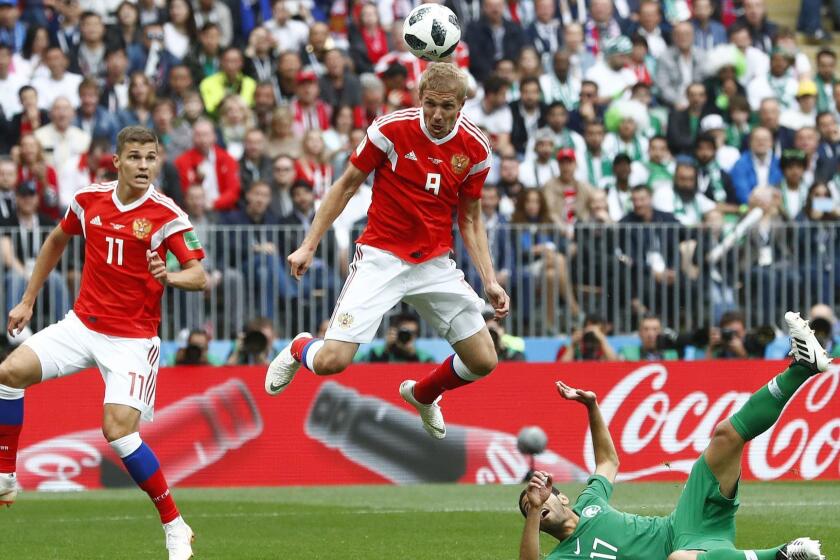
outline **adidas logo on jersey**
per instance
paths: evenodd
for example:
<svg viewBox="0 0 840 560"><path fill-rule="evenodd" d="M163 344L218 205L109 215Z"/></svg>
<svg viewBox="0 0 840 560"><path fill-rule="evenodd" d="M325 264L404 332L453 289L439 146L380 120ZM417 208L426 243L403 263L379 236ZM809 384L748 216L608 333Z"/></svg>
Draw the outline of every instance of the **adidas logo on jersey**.
<svg viewBox="0 0 840 560"><path fill-rule="evenodd" d="M413 150L407 154L404 157L409 160L417 161L417 158Z"/></svg>
<svg viewBox="0 0 840 560"><path fill-rule="evenodd" d="M102 224L102 222L99 215L98 215L94 217L90 222L91 225L101 226Z"/></svg>

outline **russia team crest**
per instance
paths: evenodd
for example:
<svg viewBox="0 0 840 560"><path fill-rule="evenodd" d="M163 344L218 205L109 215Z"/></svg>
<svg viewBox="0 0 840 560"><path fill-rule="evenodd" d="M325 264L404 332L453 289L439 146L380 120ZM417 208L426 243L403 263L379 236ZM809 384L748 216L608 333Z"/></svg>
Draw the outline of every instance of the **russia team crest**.
<svg viewBox="0 0 840 560"><path fill-rule="evenodd" d="M469 158L465 155L461 154L457 154L452 156L451 162L451 166L454 172L459 175L464 173L468 167L470 162Z"/></svg>
<svg viewBox="0 0 840 560"><path fill-rule="evenodd" d="M148 219L144 218L140 218L134 220L132 227L133 233L137 238L143 240L147 238L151 234L152 224Z"/></svg>

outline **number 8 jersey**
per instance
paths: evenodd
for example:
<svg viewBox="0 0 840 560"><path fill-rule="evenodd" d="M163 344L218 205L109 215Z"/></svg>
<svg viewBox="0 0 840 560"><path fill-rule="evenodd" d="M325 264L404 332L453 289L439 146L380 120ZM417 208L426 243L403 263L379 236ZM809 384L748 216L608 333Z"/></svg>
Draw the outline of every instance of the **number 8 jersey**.
<svg viewBox="0 0 840 560"><path fill-rule="evenodd" d="M69 235L83 235L85 239L85 254L80 293L74 305L75 314L89 329L106 335L130 338L151 338L156 336L160 319L160 301L164 288L149 272L146 250L157 252L165 262L167 251L171 251L182 264L191 259L204 259L204 252L187 216L171 199L157 192L152 184L142 197L126 206L116 196L117 181L105 184L93 184L76 192L60 225L63 231Z"/></svg>
<svg viewBox="0 0 840 560"><path fill-rule="evenodd" d="M357 242L385 250L408 262L419 263L447 253L452 247L453 217L461 197L480 199L482 188L492 162L492 153L489 141L479 128L462 114L458 116L453 130L443 139L434 138L425 126L421 108L413 108L395 112L377 119L368 128L366 136L351 156L351 162L364 173L375 171L372 202L368 214L368 224Z"/></svg>

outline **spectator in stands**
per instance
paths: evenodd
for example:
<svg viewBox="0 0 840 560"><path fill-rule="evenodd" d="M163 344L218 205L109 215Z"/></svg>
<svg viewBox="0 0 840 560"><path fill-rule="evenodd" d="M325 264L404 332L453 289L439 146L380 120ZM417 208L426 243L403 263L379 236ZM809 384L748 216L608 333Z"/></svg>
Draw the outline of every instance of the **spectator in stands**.
<svg viewBox="0 0 840 560"><path fill-rule="evenodd" d="M674 46L670 47L657 62L654 82L658 98L676 111L686 110L690 105L688 87L693 84L700 83L702 79L703 65L702 51L698 52L693 44L694 34L692 24L686 21L678 23L673 29L673 38Z"/></svg>
<svg viewBox="0 0 840 560"><path fill-rule="evenodd" d="M614 220L611 218L606 194L603 190L595 189L589 198L586 216L576 222L574 235L575 247L572 259L573 277L576 281L576 290L580 295L582 308L609 308L611 299L618 295L619 288L617 282L620 282L618 262L615 258L616 237L614 228L603 227L614 224Z"/></svg>
<svg viewBox="0 0 840 560"><path fill-rule="evenodd" d="M778 32L778 25L768 19L766 7L764 0L743 0L743 16L737 21L746 25L749 31L753 46L763 52L768 53L772 50L774 41Z"/></svg>
<svg viewBox="0 0 840 560"><path fill-rule="evenodd" d="M358 25L351 25L349 33L350 45L350 56L357 72L371 72L379 60L389 52L389 39L387 34L380 23L377 7L373 4L366 3L361 6Z"/></svg>
<svg viewBox="0 0 840 560"><path fill-rule="evenodd" d="M551 226L552 220L550 211L542 191L538 189L525 189L518 196L511 223L520 226L511 230L513 247L524 270L517 270L514 274L516 278L520 278L542 296L541 302L544 306L546 322L545 329L551 331L555 330L556 304L559 294L569 307L573 316L578 316L579 307L571 288L565 254L565 241ZM517 286L513 286L513 292L516 293ZM527 292L528 287L522 286Z"/></svg>
<svg viewBox="0 0 840 560"><path fill-rule="evenodd" d="M575 77L571 73L571 53L565 50L559 50L554 53L552 72L543 74L539 80L540 87L542 91L543 101L547 106L555 102L560 102L568 109L576 107L579 101L581 84L580 79Z"/></svg>
<svg viewBox="0 0 840 560"><path fill-rule="evenodd" d="M511 145L510 137L513 124L513 118L510 108L507 103L506 98L509 83L502 77L495 75L491 75L484 80L483 87L483 97L469 100L464 105L463 114L469 118L480 128L485 130L499 150L503 150Z"/></svg>
<svg viewBox="0 0 840 560"><path fill-rule="evenodd" d="M138 0L137 5L139 13L139 20L141 27L151 22L162 22L166 21L167 17L165 9L163 7L159 7L156 0Z"/></svg>
<svg viewBox="0 0 840 560"><path fill-rule="evenodd" d="M106 42L110 45L118 45L122 46L141 42L140 17L138 6L128 0L123 0L119 5L115 13L116 20L106 32Z"/></svg>
<svg viewBox="0 0 840 560"><path fill-rule="evenodd" d="M2 109L2 116L4 121L10 120L15 114L19 113L22 108L18 94L21 87L29 83L29 78L20 72L10 73L12 61L12 52L8 45L0 44L0 109Z"/></svg>
<svg viewBox="0 0 840 560"><path fill-rule="evenodd" d="M499 188L495 185L485 183L482 190L481 205L483 222L490 250L499 284L505 287L509 286L511 272L513 268L513 249L508 231L509 220L500 213L501 194ZM472 285L477 287L480 279L477 271L474 266L467 266L468 271L467 275ZM465 259L460 259L462 263L472 262Z"/></svg>
<svg viewBox="0 0 840 560"><path fill-rule="evenodd" d="M238 95L231 93L226 96L219 107L218 131L220 138L220 143L233 158L239 160L242 156L244 149L244 140L246 131L253 127L254 121L250 110Z"/></svg>
<svg viewBox="0 0 840 560"><path fill-rule="evenodd" d="M570 338L568 345L562 347L558 352L557 361L563 362L582 361L615 361L620 358L610 344L607 338L608 325L600 316L593 314L588 314L585 319L583 327L574 329Z"/></svg>
<svg viewBox="0 0 840 560"><path fill-rule="evenodd" d="M151 117L153 125L152 129L159 139L159 143L165 147L168 157L173 160L192 147L192 128L185 120L175 120L175 104L170 98L164 97L156 100L152 109Z"/></svg>
<svg viewBox="0 0 840 560"><path fill-rule="evenodd" d="M606 194L610 218L615 222L620 221L634 209L631 199L632 187L630 181L632 170L632 161L626 153L618 153L611 163L611 174L603 178L599 186L603 189Z"/></svg>
<svg viewBox="0 0 840 560"><path fill-rule="evenodd" d="M219 40L223 49L232 46L234 38L234 31L232 15L230 10L223 0L197 0L195 7L195 17L196 25L201 28L208 23L213 23L218 26L220 34Z"/></svg>
<svg viewBox="0 0 840 560"><path fill-rule="evenodd" d="M312 186L316 199L321 199L332 184L333 172L331 165L325 159L325 147L321 132L317 130L309 130L303 136L301 156L295 162L296 180L301 180Z"/></svg>
<svg viewBox="0 0 840 560"><path fill-rule="evenodd" d="M710 331L709 342L711 358L720 359L743 359L749 357L746 349L744 345L744 340L746 336L745 316L739 311L730 311L723 314L720 320L717 329L713 327Z"/></svg>
<svg viewBox="0 0 840 560"><path fill-rule="evenodd" d="M701 51L709 51L716 46L727 43L727 36L725 27L720 22L713 18L714 7L711 0L693 0L691 5L693 13L693 17L690 21L694 29L694 46Z"/></svg>
<svg viewBox="0 0 840 560"><path fill-rule="evenodd" d="M6 307L7 311L20 301L33 270L35 261L41 246L43 232L42 227L54 226L56 221L39 211L39 193L33 181L27 179L18 185L15 205L16 209L15 215L0 225L9 228L9 233L0 239L0 253L6 273ZM58 271L52 270L47 277L45 291L48 303L43 309L51 310L50 321L56 321L63 317L70 310L70 300L66 284Z"/></svg>
<svg viewBox="0 0 840 560"><path fill-rule="evenodd" d="M367 73L360 76L362 104L360 107L356 107L354 118L354 127L364 129L371 125L375 119L385 114L386 110L385 99L385 88L384 84L376 75Z"/></svg>
<svg viewBox="0 0 840 560"><path fill-rule="evenodd" d="M623 360L630 361L652 361L675 360L680 358L675 350L662 348L661 339L663 330L660 318L656 315L651 313L647 313L640 319L638 331L639 344L629 345L622 347L620 353Z"/></svg>
<svg viewBox="0 0 840 560"><path fill-rule="evenodd" d="M281 52L278 56L276 64L276 72L273 80L275 87L275 93L278 104L290 103L295 96L297 85L297 76L300 74L302 66L301 58L297 52Z"/></svg>
<svg viewBox="0 0 840 560"><path fill-rule="evenodd" d="M170 157L169 159L165 146L159 143L158 150L158 168L157 177L154 184L157 191L163 193L174 201L179 207L183 207L184 201L184 194L178 170ZM115 173L111 181L117 178Z"/></svg>
<svg viewBox="0 0 840 560"><path fill-rule="evenodd" d="M555 148L568 148L572 149L577 153L582 153L586 150L586 145L581 135L568 127L569 113L565 106L559 102L555 102L548 107L545 112L545 126L554 134L554 142ZM534 149L534 138L531 141L526 149L526 159Z"/></svg>
<svg viewBox="0 0 840 560"><path fill-rule="evenodd" d="M3 155L0 159L0 223L4 223L8 220L11 219L15 212L15 199L17 187L17 166L13 159Z"/></svg>
<svg viewBox="0 0 840 560"><path fill-rule="evenodd" d="M104 107L99 104L100 98L100 92L98 82L91 78L86 78L79 86L80 105L72 124L86 133L93 139L103 138L108 140L113 146L116 142L116 137L119 130L115 116Z"/></svg>
<svg viewBox="0 0 840 560"><path fill-rule="evenodd" d="M752 40L748 26L742 22L737 22L727 28L729 40L741 53L744 57L746 61L746 68L742 75L737 75L737 78L741 85L745 85L751 81L755 76L760 75L767 74L769 67L769 53L771 49L764 50L757 48L752 44ZM734 59L726 62L735 63Z"/></svg>
<svg viewBox="0 0 840 560"><path fill-rule="evenodd" d="M659 2L655 0L640 0L638 11L638 20L627 27L627 35L638 35L646 40L648 49L652 57L658 60L662 57L668 48L665 39L669 35L671 30L669 22L663 22Z"/></svg>
<svg viewBox="0 0 840 560"><path fill-rule="evenodd" d="M68 53L70 60L70 70L85 77L99 79L105 75L105 54L106 50L105 35L105 28L101 15L91 11L86 11L81 14L79 30L80 30L80 42L77 48Z"/></svg>
<svg viewBox="0 0 840 560"><path fill-rule="evenodd" d="M772 151L772 136L770 130L762 126L754 129L750 136L750 149L743 154L731 171L731 175L738 202L742 204L746 203L752 190L757 186L778 185L782 178L778 159Z"/></svg>
<svg viewBox="0 0 840 560"><path fill-rule="evenodd" d="M640 129L638 120L644 119L644 115L635 114L641 108L637 105L626 108L626 112L632 108L635 112L622 114L616 130L607 133L603 144L603 149L605 156L611 159L620 153L625 153L635 162L643 162L648 159L649 147L649 142Z"/></svg>
<svg viewBox="0 0 840 560"><path fill-rule="evenodd" d="M430 363L435 361L434 357L416 347L416 341L420 333L420 325L419 320L414 314L402 313L391 319L385 338L385 344L371 348L361 361L373 363L408 363L413 362Z"/></svg>
<svg viewBox="0 0 840 560"><path fill-rule="evenodd" d="M254 105L253 110L255 121L259 129L267 135L271 128L271 121L274 110L277 108L277 101L275 96L274 85L270 82L258 82L254 94Z"/></svg>
<svg viewBox="0 0 840 560"><path fill-rule="evenodd" d="M615 8L612 0L594 0L590 2L586 21L583 25L584 44L588 52L596 56L607 51L607 43L621 36L623 32L621 17L615 13Z"/></svg>
<svg viewBox="0 0 840 560"><path fill-rule="evenodd" d="M281 154L274 158L272 165L271 178L269 183L272 191L270 208L274 215L280 217L290 214L293 209L291 197L291 191L296 179L295 160L291 157L285 154Z"/></svg>
<svg viewBox="0 0 840 560"><path fill-rule="evenodd" d="M129 73L140 72L146 75L150 80L155 90L161 89L165 82L171 68L181 61L164 47L164 35L162 23L150 23L143 26L142 43L129 46L127 52L129 60Z"/></svg>
<svg viewBox="0 0 840 560"><path fill-rule="evenodd" d="M128 93L128 102L127 107L118 113L117 117L120 129L128 126L137 125L149 128L153 128L152 112L156 99L154 87L149 77L141 72L134 72L130 75Z"/></svg>
<svg viewBox="0 0 840 560"><path fill-rule="evenodd" d="M758 125L769 130L773 136L772 143L772 150L776 157L780 157L782 150L793 147L794 143L794 131L785 127L780 124L781 108L778 101L773 98L767 98L761 101L758 114L759 120ZM745 147L749 145L749 140L745 140Z"/></svg>
<svg viewBox="0 0 840 560"><path fill-rule="evenodd" d="M495 63L500 59L516 60L526 41L525 35L520 26L504 18L504 0L484 0L482 10L482 15L480 19L471 23L467 26L464 39L468 46L471 53L469 71L478 82L483 82L490 74Z"/></svg>
<svg viewBox="0 0 840 560"><path fill-rule="evenodd" d="M604 59L594 64L585 75L586 79L595 82L598 87L599 96L598 103L607 104L612 100L624 96L637 81L638 79L635 73L627 67L628 57L632 50L632 43L627 37L619 36L604 42ZM599 2L610 0L595 0Z"/></svg>
<svg viewBox="0 0 840 560"><path fill-rule="evenodd" d="M220 43L220 34L219 27L213 23L208 23L201 27L198 38L198 43L193 46L189 54L183 59L183 63L189 68L192 76L192 80L194 84L199 84L207 77L216 74L220 69L221 48Z"/></svg>
<svg viewBox="0 0 840 560"><path fill-rule="evenodd" d="M258 83L272 80L274 73L276 58L274 54L271 35L265 27L257 27L252 31L248 37L248 46L245 51L244 73L253 79Z"/></svg>
<svg viewBox="0 0 840 560"><path fill-rule="evenodd" d="M577 81L581 81L591 67L595 64L596 60L595 56L588 49L584 42L584 31L582 25L576 22L573 22L563 27L563 48L571 54L570 62L571 70L571 74Z"/></svg>
<svg viewBox="0 0 840 560"><path fill-rule="evenodd" d="M210 115L217 115L219 106L227 95L233 94L238 95L247 106L252 106L256 84L255 80L243 73L243 57L241 51L235 47L226 47L222 53L220 59L220 71L213 74L202 80L199 87L206 110Z"/></svg>
<svg viewBox="0 0 840 560"><path fill-rule="evenodd" d="M675 163L669 151L666 138L660 135L655 135L650 138L648 148L648 160L643 163L637 163L636 166L646 177L646 184L656 191L660 187L670 188L674 178L675 167Z"/></svg>
<svg viewBox="0 0 840 560"><path fill-rule="evenodd" d="M55 100L60 97L66 98L75 109L80 103L78 91L79 85L83 79L81 75L68 72L68 57L59 47L50 47L45 53L45 62L49 70L49 76L37 77L32 80L32 86L38 91L39 108L51 108Z"/></svg>
<svg viewBox="0 0 840 560"><path fill-rule="evenodd" d="M673 215L679 222L686 226L697 226L701 224L705 215L716 208L716 204L704 195L698 192L697 172L693 158L684 158L677 162L672 188L662 187L654 190L653 206L656 210Z"/></svg>
<svg viewBox="0 0 840 560"><path fill-rule="evenodd" d="M540 78L544 72L542 64L536 51L533 46L527 45L520 51L520 55L516 63L515 68L518 74L519 82L521 88L521 82L527 78Z"/></svg>
<svg viewBox="0 0 840 560"><path fill-rule="evenodd" d="M336 108L332 117L330 130L323 132L322 136L325 146L325 161L332 163L335 169L334 158L347 152L354 149L358 145L350 143L350 136L353 129L354 112L354 108L346 105L341 105ZM339 178L340 174L335 170L334 176Z"/></svg>
<svg viewBox="0 0 840 560"><path fill-rule="evenodd" d="M818 299L829 301L834 294L840 293L840 245L837 241L837 226L840 221L840 204L832 198L831 192L824 183L815 183L810 189L802 210L796 219L797 223L809 226L800 231L798 249L800 255L811 255L802 272L811 293Z"/></svg>
<svg viewBox="0 0 840 560"><path fill-rule="evenodd" d="M823 303L815 304L810 310L809 315L809 322L818 339L832 358L840 357L840 324L831 306Z"/></svg>
<svg viewBox="0 0 840 560"><path fill-rule="evenodd" d="M114 49L106 52L105 65L105 77L102 84L102 93L100 97L100 104L104 106L110 113L114 114L128 106L128 85L129 81L127 72L129 63L127 56L126 51L123 47L111 47Z"/></svg>
<svg viewBox="0 0 840 560"><path fill-rule="evenodd" d="M798 87L798 82L793 73L792 67L794 54L777 47L770 52L770 73L756 75L747 85L747 91L748 99L753 110L757 111L760 107L762 101L768 98L775 98L784 110L795 107Z"/></svg>
<svg viewBox="0 0 840 560"><path fill-rule="evenodd" d="M335 42L331 34L330 28L326 23L315 21L309 29L308 42L300 49L300 55L304 65L315 71L317 75L322 76L325 70L324 63L324 57L328 51L335 48Z"/></svg>
<svg viewBox="0 0 840 560"><path fill-rule="evenodd" d="M593 187L589 184L576 179L576 169L577 165L575 151L569 148L561 148L556 154L559 170L558 176L544 183L544 194L549 213L554 223L570 228L577 219L585 218L589 200ZM571 228L567 232L571 235Z"/></svg>
<svg viewBox="0 0 840 560"><path fill-rule="evenodd" d="M268 365L275 355L274 345L276 337L273 322L270 317L258 317L248 322L238 335L231 353L226 362L227 365ZM284 2L275 2L275 6Z"/></svg>
<svg viewBox="0 0 840 560"><path fill-rule="evenodd" d="M243 148L243 153L239 163L241 187L243 192L246 192L252 183L259 180L264 181L269 181L272 173L272 161L266 154L266 139L264 133L257 128L250 128L244 133Z"/></svg>
<svg viewBox="0 0 840 560"><path fill-rule="evenodd" d="M361 105L361 95L362 89L358 76L351 71L342 52L336 48L328 50L324 57L325 72L319 79L319 90L324 101L334 108L344 105L355 107Z"/></svg>
<svg viewBox="0 0 840 560"><path fill-rule="evenodd" d="M560 175L560 167L555 156L554 133L548 128L540 128L534 135L534 150L519 167L519 180L525 188L542 188L552 179Z"/></svg>
<svg viewBox="0 0 840 560"><path fill-rule="evenodd" d="M15 52L19 52L23 46L26 31L26 27L23 22L19 21L20 13L16 3L9 0L0 3L0 42L9 45Z"/></svg>
<svg viewBox="0 0 840 560"><path fill-rule="evenodd" d="M218 211L229 210L235 207L240 195L240 185L238 164L227 152L217 145L214 127L210 121L202 118L193 125L193 148L183 153L175 162L181 179L182 187L186 188L194 184L202 184L205 190L208 206Z"/></svg>
<svg viewBox="0 0 840 560"><path fill-rule="evenodd" d="M525 30L526 40L535 47L543 67L548 70L553 54L558 52L563 44L563 25L556 15L556 2L552 0L534 0L535 19Z"/></svg>
<svg viewBox="0 0 840 560"><path fill-rule="evenodd" d="M189 53L190 47L198 42L198 34L196 26L196 20L192 5L186 0L167 0L167 7L168 17L163 26L163 44L165 49L174 55L177 59L181 60Z"/></svg>
<svg viewBox="0 0 840 560"><path fill-rule="evenodd" d="M77 156L88 150L92 138L85 132L72 124L74 117L74 110L69 100L59 96L54 102L50 112L50 123L39 128L33 133L46 154L45 159L46 163L60 170L73 156Z"/></svg>
<svg viewBox="0 0 840 560"><path fill-rule="evenodd" d="M28 181L34 184L39 197L39 210L53 220L58 220L61 214L57 176L55 169L46 161L41 144L33 134L26 134L21 138L18 153L18 184Z"/></svg>
<svg viewBox="0 0 840 560"><path fill-rule="evenodd" d="M53 9L56 13L54 25L51 31L51 44L59 46L63 52L68 53L73 52L78 46L80 41L79 24L82 11L79 1L72 1L58 2L53 4Z"/></svg>
<svg viewBox="0 0 840 560"><path fill-rule="evenodd" d="M293 118L289 108L284 106L276 108L272 118L267 150L269 157L275 157L280 154L286 153L296 158L300 156L302 145L302 134L296 134L293 128Z"/></svg>
<svg viewBox="0 0 840 560"><path fill-rule="evenodd" d="M581 162L577 169L576 178L595 186L600 186L603 180L612 175L612 161L603 155L602 146L605 135L605 128L603 122L598 120L587 121L584 127L583 136L585 148L581 154Z"/></svg>
<svg viewBox="0 0 840 560"><path fill-rule="evenodd" d="M210 336L205 329L193 329L188 334L185 346L178 349L174 358L174 365L182 366L187 365L211 365L216 366L224 364L224 360L217 356L211 356L209 353L209 346Z"/></svg>
<svg viewBox="0 0 840 560"><path fill-rule="evenodd" d="M309 130L323 131L329 129L332 112L332 108L320 98L319 82L315 73L306 69L298 74L295 96L290 106L293 119L293 131L299 137Z"/></svg>
<svg viewBox="0 0 840 560"><path fill-rule="evenodd" d="M785 127L795 130L805 127L814 127L816 124L816 110L817 88L815 82L808 80L804 80L799 82L796 95L796 103L781 113L780 124Z"/></svg>
<svg viewBox="0 0 840 560"><path fill-rule="evenodd" d="M272 36L275 48L278 52L290 51L296 53L307 43L309 31L308 27L304 22L292 18L288 8L283 1L274 1L272 8L272 19L262 24Z"/></svg>
<svg viewBox="0 0 840 560"><path fill-rule="evenodd" d="M685 90L685 96L688 101L686 108L682 110L673 110L669 115L667 135L669 149L675 155L690 154L694 146L696 138L700 130L700 125L703 118L707 99L705 87L700 82L692 82Z"/></svg>
<svg viewBox="0 0 840 560"><path fill-rule="evenodd" d="M810 186L804 180L806 164L806 155L802 150L790 149L783 152L780 162L783 178L779 185L781 200L781 209L783 214L789 221L797 217L804 206Z"/></svg>
<svg viewBox="0 0 840 560"><path fill-rule="evenodd" d="M394 63L383 71L380 76L385 86L386 94L386 111L390 112L413 107L420 103L415 98L416 92L410 90L407 86L407 71L405 67L398 63Z"/></svg>
<svg viewBox="0 0 840 560"><path fill-rule="evenodd" d="M734 147L727 142L727 138L733 126L738 125L727 125L724 120L720 115L714 113L704 116L700 123L700 135L705 135L711 138L714 143L715 149L713 157L719 167L723 170L728 173L741 156L741 152L739 148ZM739 132L735 131L734 134L739 137L734 141L741 143ZM748 114L748 108L745 112Z"/></svg>
<svg viewBox="0 0 840 560"><path fill-rule="evenodd" d="M811 126L804 126L795 131L793 148L804 151L806 158L806 167L804 179L808 184L813 183L814 179L818 174L817 166L818 160L819 134L815 127ZM831 176L831 170L824 170L820 173L826 173Z"/></svg>
<svg viewBox="0 0 840 560"><path fill-rule="evenodd" d="M89 150L85 153L71 157L62 168L58 169L59 208L65 209L70 205L73 196L77 191L94 183L103 183L108 181L107 177L117 170L113 167L111 141L106 138L97 138L91 142Z"/></svg>
<svg viewBox="0 0 840 560"><path fill-rule="evenodd" d="M4 144L4 153L8 153L12 148L20 143L21 135L33 132L45 124L49 123L49 115L47 111L39 108L38 97L37 91L33 87L28 85L23 85L19 90L18 95L22 108L20 112L15 115L7 126L8 138L7 140L8 144Z"/></svg>
<svg viewBox="0 0 840 560"><path fill-rule="evenodd" d="M30 26L27 30L22 50L18 52L14 52L10 45L9 47L12 52L12 64L14 68L14 73L16 74L28 83L33 78L37 76L44 76L48 75L49 71L44 63L44 56L47 49L50 45L50 34L46 27L36 26Z"/></svg>
<svg viewBox="0 0 840 560"><path fill-rule="evenodd" d="M817 128L819 135L819 142L816 154L816 172L815 181L819 181L826 182L832 180L836 171L838 163L840 163L840 124L834 116L829 112L820 112L817 117Z"/></svg>
<svg viewBox="0 0 840 560"><path fill-rule="evenodd" d="M693 154L696 161L698 192L717 204L717 209L725 214L733 214L738 212L738 201L730 175L721 167L716 159L717 145L715 138L709 132L704 132L697 137ZM703 125L709 117L718 115L711 115L704 118Z"/></svg>
<svg viewBox="0 0 840 560"><path fill-rule="evenodd" d="M833 50L826 48L822 48L817 54L816 58L817 72L813 79L817 88L817 111L821 113L823 112L830 111L833 105L833 90L835 85L838 81L835 75L835 68L837 60L837 55Z"/></svg>

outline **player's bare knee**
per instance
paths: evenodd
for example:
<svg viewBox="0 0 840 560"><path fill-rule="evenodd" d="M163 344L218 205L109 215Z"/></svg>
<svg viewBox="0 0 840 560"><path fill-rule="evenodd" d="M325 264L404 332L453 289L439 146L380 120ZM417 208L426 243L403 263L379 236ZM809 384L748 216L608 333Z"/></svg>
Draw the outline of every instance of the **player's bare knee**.
<svg viewBox="0 0 840 560"><path fill-rule="evenodd" d="M16 367L14 366L14 362L8 359L0 364L0 385L17 389L23 389L28 385L24 382L23 377Z"/></svg>
<svg viewBox="0 0 840 560"><path fill-rule="evenodd" d="M474 355L470 356L466 359L461 358L472 374L479 376L486 376L494 370L498 364L498 359L494 348L491 347L489 350L487 349Z"/></svg>
<svg viewBox="0 0 840 560"><path fill-rule="evenodd" d="M675 551L670 554L667 558L667 560L694 560L702 553L699 551Z"/></svg>
<svg viewBox="0 0 840 560"><path fill-rule="evenodd" d="M712 437L720 442L724 442L733 448L735 447L742 446L744 443L743 439L728 419L726 419L718 423L715 427Z"/></svg>
<svg viewBox="0 0 840 560"><path fill-rule="evenodd" d="M102 433L107 442L112 442L122 438L136 431L133 426L129 426L113 423L104 422L102 428Z"/></svg>

